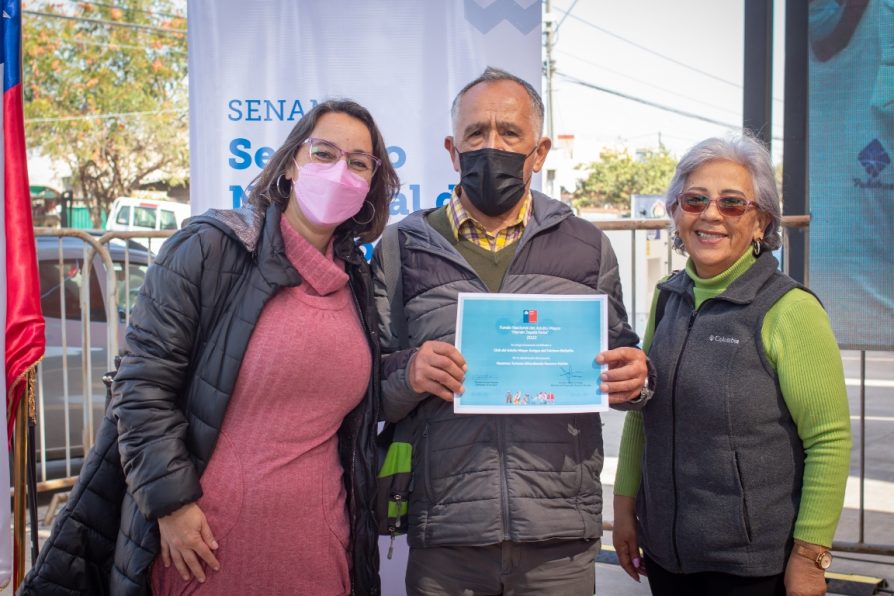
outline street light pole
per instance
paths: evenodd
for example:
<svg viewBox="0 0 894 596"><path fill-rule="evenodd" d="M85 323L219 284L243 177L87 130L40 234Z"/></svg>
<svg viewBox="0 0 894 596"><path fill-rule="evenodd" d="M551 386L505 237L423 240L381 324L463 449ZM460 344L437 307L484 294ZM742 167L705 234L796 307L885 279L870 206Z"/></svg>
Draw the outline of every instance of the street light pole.
<svg viewBox="0 0 894 596"><path fill-rule="evenodd" d="M553 116L554 106L553 91L554 63L552 54L555 36L555 20L551 11L551 0L545 0L545 16L544 20L545 34L545 66L547 106L547 135L552 139L553 133Z"/></svg>
<svg viewBox="0 0 894 596"><path fill-rule="evenodd" d="M555 68L552 53L555 40L555 20L551 10L551 0L545 0L545 13L543 22L544 26L545 61L544 66L546 82L546 134L551 140L553 137L553 115L554 111L553 80ZM555 175L547 168L546 173L546 191L549 196L555 196L554 189Z"/></svg>

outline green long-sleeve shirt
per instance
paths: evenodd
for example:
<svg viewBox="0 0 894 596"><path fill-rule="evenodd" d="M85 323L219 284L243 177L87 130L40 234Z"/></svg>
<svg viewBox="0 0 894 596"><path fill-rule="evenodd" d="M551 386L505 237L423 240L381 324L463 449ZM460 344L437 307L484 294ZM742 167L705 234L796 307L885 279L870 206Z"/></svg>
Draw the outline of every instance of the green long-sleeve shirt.
<svg viewBox="0 0 894 596"><path fill-rule="evenodd" d="M805 462L801 501L794 532L795 539L830 547L841 512L849 467L851 443L850 419L840 353L826 313L814 296L799 289L794 289L783 296L766 314L761 331L765 351L776 371L784 400L792 416L805 451ZM633 411L627 414L621 441L618 469L614 489L615 494L634 498L639 489L645 437L641 412ZM698 277L691 261L687 263L686 272L694 282L695 309L706 300L720 295L736 279L751 267L756 260L750 249L730 268L716 277L705 279ZM654 331L655 305L659 294L656 289L644 338L644 350L649 349Z"/></svg>

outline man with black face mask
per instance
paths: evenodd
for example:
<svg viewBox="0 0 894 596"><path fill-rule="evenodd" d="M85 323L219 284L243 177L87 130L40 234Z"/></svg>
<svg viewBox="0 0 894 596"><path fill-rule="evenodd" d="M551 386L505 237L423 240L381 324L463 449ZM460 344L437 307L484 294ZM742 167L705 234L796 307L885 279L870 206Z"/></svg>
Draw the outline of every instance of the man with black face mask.
<svg viewBox="0 0 894 596"><path fill-rule="evenodd" d="M461 180L449 202L441 208L414 213L385 231L398 242L381 241L374 259L374 277L383 346L383 407L387 420L397 423L413 445L412 480L409 507L407 591L412 595L459 594L593 594L594 561L600 547L602 494L599 476L603 462L600 414L502 415L455 415L452 406L453 393L462 393L466 362L454 345L457 292L494 292L556 294L607 294L609 309L609 350L593 357L609 366L601 384L613 407L641 407L650 396L649 367L623 307L616 258L606 237L592 224L576 217L568 206L530 189L531 176L541 169L552 142L542 135L543 102L530 84L504 71L490 68L459 92L452 106L453 132L443 143ZM382 246L398 246L389 254Z"/></svg>

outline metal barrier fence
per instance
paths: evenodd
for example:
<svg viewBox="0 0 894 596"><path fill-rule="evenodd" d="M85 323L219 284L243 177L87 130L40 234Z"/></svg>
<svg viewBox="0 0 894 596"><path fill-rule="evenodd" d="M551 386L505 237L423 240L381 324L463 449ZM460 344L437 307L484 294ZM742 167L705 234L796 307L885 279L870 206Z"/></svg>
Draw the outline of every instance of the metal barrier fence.
<svg viewBox="0 0 894 596"><path fill-rule="evenodd" d="M84 455L92 446L98 424L104 412L106 391L101 379L105 372L114 369L114 360L124 339L124 333L139 285L154 255L133 239L168 238L174 231L150 232L109 232L101 234L73 229L35 228L42 310L46 321L47 349L37 371L37 421L36 448L38 456L38 491L50 491L72 486Z"/></svg>
<svg viewBox="0 0 894 596"><path fill-rule="evenodd" d="M144 232L108 232L98 236L82 230L37 228L38 259L40 266L42 301L47 322L47 354L38 369L38 433L39 491L52 491L73 485L81 458L92 446L97 420L101 420L105 405L105 389L101 381L104 372L114 369L114 358L124 341L124 333L139 286L154 256L140 241L150 238L168 238L174 231ZM607 220L596 224L611 237L621 265L621 279L631 323L641 334L654 288L655 264L649 261L655 250L650 241L663 237L659 262L660 276L668 275L684 261L675 260L667 234L668 222L664 220ZM859 533L857 542L834 544L836 550L894 556L894 544L870 544L865 541L865 409L866 353L861 351L860 441L859 445L860 471ZM783 229L809 227L809 216L791 216L783 218ZM787 234L783 233L783 270L789 269L785 261ZM80 416L80 428L73 428L74 413ZM72 375L72 359L79 361L79 370ZM71 308L70 302L76 295L78 308ZM74 282L75 287L71 296L68 286ZM93 359L93 352L98 352L99 362ZM81 387L80 396L72 387ZM629 233L629 242L622 237Z"/></svg>

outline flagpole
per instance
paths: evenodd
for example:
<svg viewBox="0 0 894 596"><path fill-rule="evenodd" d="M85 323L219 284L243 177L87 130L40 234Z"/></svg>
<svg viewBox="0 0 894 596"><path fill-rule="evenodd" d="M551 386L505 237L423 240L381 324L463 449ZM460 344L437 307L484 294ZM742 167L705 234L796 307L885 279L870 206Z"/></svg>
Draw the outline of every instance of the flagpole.
<svg viewBox="0 0 894 596"><path fill-rule="evenodd" d="M25 562L25 522L26 494L25 488L27 441L27 408L19 407L16 411L14 437L14 474L13 523L14 554L13 577L13 592L17 591L24 578Z"/></svg>
<svg viewBox="0 0 894 596"><path fill-rule="evenodd" d="M36 453L36 432L35 371L32 367L27 388L27 420L28 434L26 454L27 460L27 487L28 507L31 537L31 558L32 566L37 559L39 550L37 488Z"/></svg>

